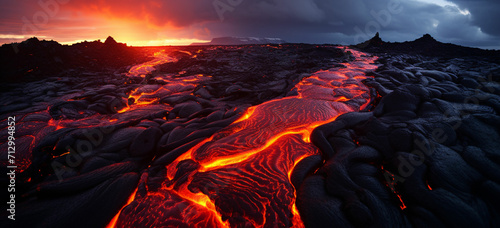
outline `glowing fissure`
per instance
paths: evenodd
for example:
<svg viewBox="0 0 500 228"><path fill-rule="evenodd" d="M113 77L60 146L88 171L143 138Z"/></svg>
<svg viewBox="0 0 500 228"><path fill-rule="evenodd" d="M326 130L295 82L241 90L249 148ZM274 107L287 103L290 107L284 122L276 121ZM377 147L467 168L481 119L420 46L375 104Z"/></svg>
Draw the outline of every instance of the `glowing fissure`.
<svg viewBox="0 0 500 228"><path fill-rule="evenodd" d="M113 218L110 223L105 227L107 228L111 228L115 227L116 223L118 220L120 214L123 209L124 208L134 201L135 197L136 194L138 189L136 188L132 194L130 195L128 200L127 201L127 202L119 211Z"/></svg>
<svg viewBox="0 0 500 228"><path fill-rule="evenodd" d="M169 62L172 62L176 60L175 58L169 56L164 52L166 51L162 51L158 52L154 52L154 56L156 58L148 62L134 66L129 70L129 74L132 75L137 75L143 77L145 77L145 75L150 73L155 70L155 66Z"/></svg>
<svg viewBox="0 0 500 228"><path fill-rule="evenodd" d="M158 98L191 90L193 89L202 81L210 78L212 76L198 75L193 75L180 78L176 78L171 75L162 75L158 74L151 77L158 81L166 82L167 84L152 90L150 89L151 85L145 84L131 91L128 96L126 107L116 111L119 113L124 113L132 110L136 107L142 107L157 103L160 99ZM174 62L178 60L172 57L171 57L163 51L156 52L152 55L156 58L148 62L131 67L128 73L128 76L139 76L146 79L146 75L151 75L156 70L156 66L169 62Z"/></svg>
<svg viewBox="0 0 500 228"><path fill-rule="evenodd" d="M357 60L343 64L346 68L336 68L317 72L296 85L298 95L274 100L249 108L243 116L232 124L216 133L211 137L199 143L167 166L166 180L156 194L149 197L169 198L169 206L161 205L162 209L183 211L175 217L166 217L178 221L183 221L194 227L227 227L252 226L256 227L275 226L304 227L295 204L295 190L290 179L294 168L303 158L321 153L310 141L310 134L317 127L335 120L339 115L364 109L370 101L369 89L360 82L366 78L364 72L375 69L374 61L377 57L368 57L357 51L350 50ZM125 215L119 217L118 226L132 225L135 218ZM142 201L154 200L147 197ZM195 169L189 169L194 165Z"/></svg>

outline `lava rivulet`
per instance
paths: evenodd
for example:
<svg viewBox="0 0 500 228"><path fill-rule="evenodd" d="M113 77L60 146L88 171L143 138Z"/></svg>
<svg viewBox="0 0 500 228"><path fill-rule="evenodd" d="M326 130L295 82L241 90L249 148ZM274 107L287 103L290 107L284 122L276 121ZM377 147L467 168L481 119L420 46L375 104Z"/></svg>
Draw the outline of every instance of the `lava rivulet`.
<svg viewBox="0 0 500 228"><path fill-rule="evenodd" d="M118 113L122 113L130 111L135 107L144 107L158 102L159 98L168 96L195 89L199 82L210 78L210 76L200 75L193 75L180 78L181 77L175 77L171 75L159 75L154 75L154 80L165 83L167 84L161 86L145 84L131 91L130 91L128 99L127 106L117 111ZM156 66L169 62L173 62L177 61L175 58L171 57L163 51L154 53L154 59L148 62L136 65L131 68L128 73L129 76L139 76L146 79L146 75L151 75L156 70Z"/></svg>
<svg viewBox="0 0 500 228"><path fill-rule="evenodd" d="M155 70L155 66L165 63L175 61L175 58L171 57L168 55L163 51L159 52L154 53L154 59L148 62L134 66L129 70L129 74L134 75L140 75L141 77L145 77L145 75L150 73Z"/></svg>
<svg viewBox="0 0 500 228"><path fill-rule="evenodd" d="M244 116L208 139L201 142L175 161L167 166L166 179L158 190L136 196L134 201L122 210L115 226L122 227L145 225L151 227L169 226L216 227L228 226L233 227L303 227L299 213L295 207L295 190L290 180L290 176L296 164L303 158L321 153L310 141L310 134L316 127L332 121L342 114L364 109L370 100L369 89L362 84L361 80L366 78L364 71L376 69L373 64L375 57L362 56L363 53L351 50L357 60L343 64L346 68L336 68L318 72L296 84L297 95L274 100L249 108ZM150 205L145 208L140 205Z"/></svg>

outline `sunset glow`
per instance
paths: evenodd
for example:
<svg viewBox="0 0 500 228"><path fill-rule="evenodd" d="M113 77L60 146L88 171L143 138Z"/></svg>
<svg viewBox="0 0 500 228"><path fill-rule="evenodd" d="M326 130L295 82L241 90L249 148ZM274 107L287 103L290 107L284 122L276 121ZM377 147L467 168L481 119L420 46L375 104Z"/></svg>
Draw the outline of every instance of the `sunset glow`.
<svg viewBox="0 0 500 228"><path fill-rule="evenodd" d="M430 0L181 0L9 0L0 4L0 130L0 165L4 173L5 189L0 224L4 227L52 227L95 228L164 227L221 228L402 227L500 227L500 165L500 30L498 26L500 1Z"/></svg>
<svg viewBox="0 0 500 228"><path fill-rule="evenodd" d="M112 1L57 1L41 1L36 4L29 4L29 1L17 1L20 3L6 3L4 7L9 8L13 11L17 11L17 15L2 20L2 25L0 29L0 43L18 42L33 37L49 40L56 40L63 44L71 44L84 41L103 40L108 36L112 36L120 42L126 43L130 46L156 46L179 45L188 45L194 42L208 42L210 33L207 28L180 23L181 18L173 18L177 15L168 12L162 13L163 1L132 2ZM10 16L6 14L0 17Z"/></svg>
<svg viewBox="0 0 500 228"><path fill-rule="evenodd" d="M376 30L386 35L389 41L401 41L415 38L427 33L435 35L437 39L469 46L492 48L499 48L497 26L493 24L496 20L483 15L481 10L495 12L495 7L482 8L466 1L433 1L423 0L403 2L397 0L389 21L381 20L378 15L385 19L389 0L361 2L357 4L345 4L334 0L324 1L294 1L286 4L281 1L229 1L225 0L205 1L196 1L150 0L146 1L50 0L32 1L26 0L2 2L2 9L0 31L0 44L18 42L34 36L40 39L55 40L64 44L103 39L110 36L131 46L188 45L192 43L205 42L217 37L233 36L242 37L277 37L287 41L297 43L321 43L354 44L371 37ZM379 24L372 26L371 21ZM415 24L411 21L422 21Z"/></svg>

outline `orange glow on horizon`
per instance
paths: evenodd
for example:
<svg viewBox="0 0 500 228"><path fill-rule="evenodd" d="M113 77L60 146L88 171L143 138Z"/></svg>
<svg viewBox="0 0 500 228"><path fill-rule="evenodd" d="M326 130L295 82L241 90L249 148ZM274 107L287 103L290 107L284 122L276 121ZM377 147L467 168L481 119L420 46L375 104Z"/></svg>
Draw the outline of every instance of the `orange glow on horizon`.
<svg viewBox="0 0 500 228"><path fill-rule="evenodd" d="M130 46L138 47L157 46L185 46L194 43L200 43L209 42L208 35L203 39L193 31L185 27L179 27L169 23L159 24L153 20L146 19L138 17L128 17L115 11L111 10L112 6L105 8L96 6L90 7L87 4L79 6L67 6L59 16L65 20L57 24L49 24L53 21L49 19L48 29L34 31L32 35L16 35L0 34L0 35L17 42L21 42L30 37L38 37L39 39L54 40L65 45L69 45L86 41L90 41L99 40L104 41L108 36L112 36L117 42L124 43ZM143 12L145 17L148 12ZM111 4L105 2L101 4Z"/></svg>
<svg viewBox="0 0 500 228"><path fill-rule="evenodd" d="M137 40L132 38L117 36L111 34L103 37L105 38L99 39L77 39L68 41L58 42L64 45L70 45L86 41L90 42L96 40L100 40L103 42L107 36L111 36L116 39L120 43L124 43L128 46L133 47L150 47L173 46L188 46L194 43L207 43L211 40L206 40L190 38L177 38L179 39L172 38L152 40ZM50 40L51 38L39 37L39 39L43 39Z"/></svg>

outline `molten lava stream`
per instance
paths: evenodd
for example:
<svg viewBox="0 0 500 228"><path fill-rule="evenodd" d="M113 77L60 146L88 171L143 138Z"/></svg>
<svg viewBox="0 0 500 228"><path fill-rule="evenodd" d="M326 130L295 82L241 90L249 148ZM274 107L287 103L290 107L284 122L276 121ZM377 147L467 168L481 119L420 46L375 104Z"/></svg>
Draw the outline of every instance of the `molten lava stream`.
<svg viewBox="0 0 500 228"><path fill-rule="evenodd" d="M175 78L170 75L161 75L159 74L154 76L154 80L167 82L169 84L163 86L146 84L141 85L130 92L127 101L127 106L116 112L120 113L128 112L136 108L145 107L156 103L161 99L158 97L163 97L195 89L198 84L202 81L209 79L212 76L198 75L193 75L180 78ZM155 69L156 66L164 63L177 61L177 59L171 57L165 53L165 50L154 53L154 59L148 62L136 65L131 68L128 73L128 76L139 76L145 79L147 74L151 74Z"/></svg>
<svg viewBox="0 0 500 228"><path fill-rule="evenodd" d="M364 71L376 69L373 64L375 57L363 57L362 53L351 50L357 61L343 64L348 68L320 71L305 79L296 86L299 95L270 101L250 108L242 118L194 147L167 167L167 176L162 188L154 192L149 192L146 196L136 197L135 201L122 211L117 223L117 227L137 226L144 225L156 227L160 226L219 227L303 227L295 202L295 190L290 180L290 176L296 164L303 158L321 153L310 141L310 134L316 127L332 121L340 115L349 112L358 111L366 106L370 98L368 89L360 81L365 78Z"/></svg>
<svg viewBox="0 0 500 228"><path fill-rule="evenodd" d="M132 75L138 75L142 77L145 77L145 75L150 73L155 70L155 66L165 63L170 62L176 61L176 59L167 55L164 49L163 51L155 52L154 55L154 59L148 62L134 66L129 70L129 74Z"/></svg>

